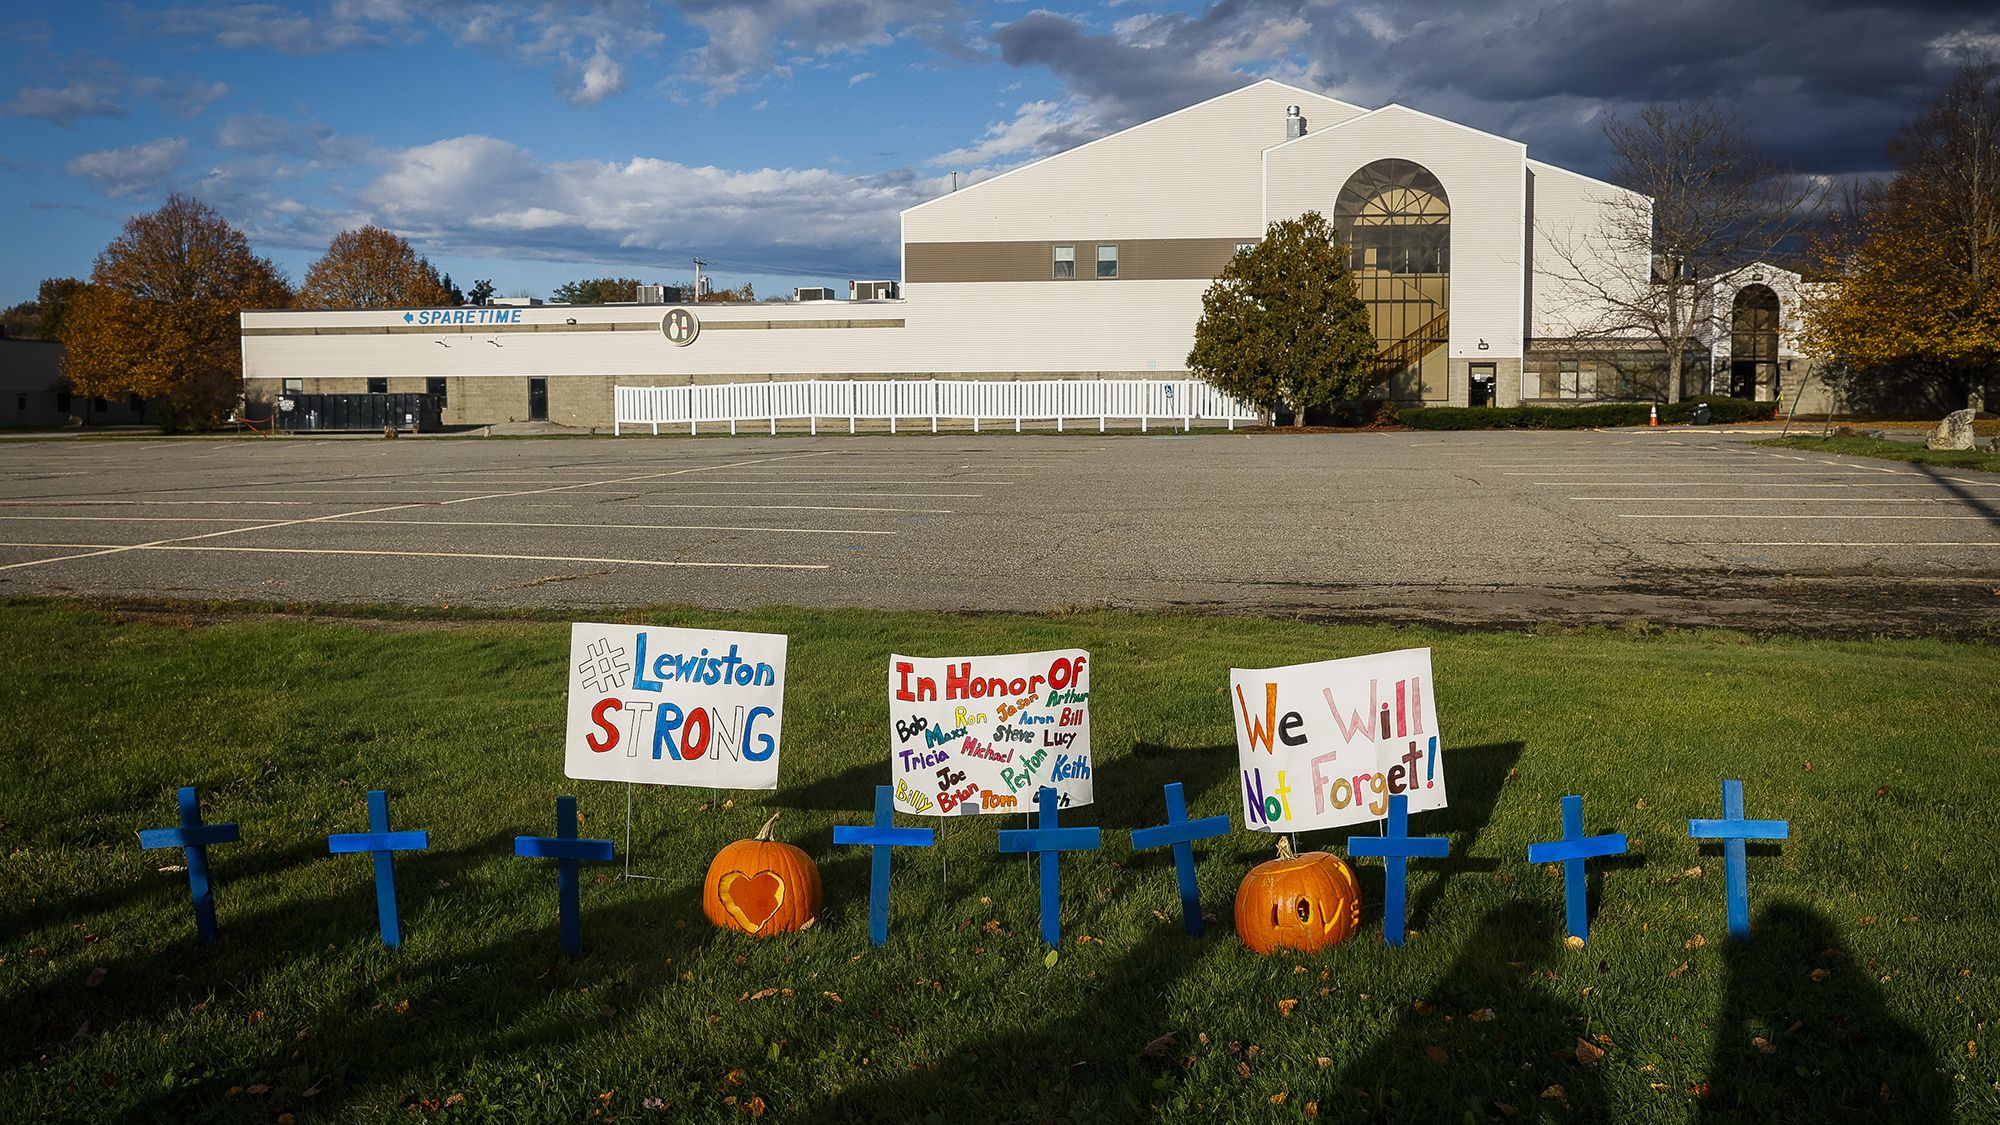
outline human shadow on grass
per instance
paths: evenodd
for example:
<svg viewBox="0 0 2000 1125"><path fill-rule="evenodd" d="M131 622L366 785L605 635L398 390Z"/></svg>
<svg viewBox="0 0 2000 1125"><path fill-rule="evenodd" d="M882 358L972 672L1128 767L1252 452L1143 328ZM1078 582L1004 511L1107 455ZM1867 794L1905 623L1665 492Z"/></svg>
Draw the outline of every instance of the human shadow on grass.
<svg viewBox="0 0 2000 1125"><path fill-rule="evenodd" d="M1725 999L1708 1073L1709 1095L1699 1102L1699 1120L1705 1123L1940 1122L1951 1120L1955 1093L1931 1044L1890 1012L1872 968L1857 964L1840 943L1837 926L1817 910L1781 901L1762 909L1753 921L1748 942L1731 942L1725 950Z"/></svg>
<svg viewBox="0 0 2000 1125"><path fill-rule="evenodd" d="M1320 1114L1329 1119L1419 1123L1535 1116L1534 1106L1560 1106L1566 1120L1609 1120L1602 1079L1587 1054L1579 1061L1577 1039L1590 1036L1583 1016L1569 998L1576 990L1547 974L1562 967L1562 936L1558 917L1541 904L1516 900L1486 912L1450 967L1430 988L1424 1004L1407 1009L1391 1030L1352 1063L1318 1097Z"/></svg>

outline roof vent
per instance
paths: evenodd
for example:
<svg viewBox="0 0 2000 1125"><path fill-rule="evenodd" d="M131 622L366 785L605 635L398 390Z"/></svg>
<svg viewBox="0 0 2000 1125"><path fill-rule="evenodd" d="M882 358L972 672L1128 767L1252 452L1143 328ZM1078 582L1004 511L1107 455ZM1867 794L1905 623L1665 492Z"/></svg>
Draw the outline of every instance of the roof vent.
<svg viewBox="0 0 2000 1125"><path fill-rule="evenodd" d="M1295 139L1304 136L1307 130L1307 123L1301 112L1301 107L1297 105L1287 106L1286 115L1287 139Z"/></svg>

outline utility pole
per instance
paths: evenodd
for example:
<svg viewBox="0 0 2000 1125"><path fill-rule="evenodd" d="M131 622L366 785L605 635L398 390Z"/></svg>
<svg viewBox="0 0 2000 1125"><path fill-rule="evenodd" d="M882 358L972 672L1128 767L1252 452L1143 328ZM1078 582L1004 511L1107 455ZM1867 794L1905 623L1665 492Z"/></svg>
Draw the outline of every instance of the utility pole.
<svg viewBox="0 0 2000 1125"><path fill-rule="evenodd" d="M701 269L709 263L705 260L695 256L693 263L695 268L694 285L694 300L697 304L701 300L703 293Z"/></svg>

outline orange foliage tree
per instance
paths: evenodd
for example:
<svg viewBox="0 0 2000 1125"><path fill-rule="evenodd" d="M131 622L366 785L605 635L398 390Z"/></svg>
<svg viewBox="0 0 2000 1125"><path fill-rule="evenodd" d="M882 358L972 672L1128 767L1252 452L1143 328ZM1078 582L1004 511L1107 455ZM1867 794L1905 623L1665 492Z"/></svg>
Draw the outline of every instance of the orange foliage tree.
<svg viewBox="0 0 2000 1125"><path fill-rule="evenodd" d="M1891 143L1890 154L1900 169L1885 189L1857 193L1818 244L1819 257L1835 279L1804 304L1806 341L1817 353L1837 361L1856 380L1899 382L1916 395L1946 406L1983 406L1983 389L2000 375L2000 67L1979 65L1962 68L1944 91Z"/></svg>
<svg viewBox="0 0 2000 1125"><path fill-rule="evenodd" d="M96 259L89 284L71 298L60 336L65 348L63 371L76 393L99 398L133 393L165 404L169 428L212 425L236 403L241 387L240 312L246 309L287 307L293 297L289 286L272 262L252 254L245 237L204 202L175 194L155 212L134 217Z"/></svg>
<svg viewBox="0 0 2000 1125"><path fill-rule="evenodd" d="M442 306L454 303L436 268L416 252L405 239L371 224L356 230L343 231L333 239L326 253L309 267L298 297L303 307L337 309L365 309Z"/></svg>

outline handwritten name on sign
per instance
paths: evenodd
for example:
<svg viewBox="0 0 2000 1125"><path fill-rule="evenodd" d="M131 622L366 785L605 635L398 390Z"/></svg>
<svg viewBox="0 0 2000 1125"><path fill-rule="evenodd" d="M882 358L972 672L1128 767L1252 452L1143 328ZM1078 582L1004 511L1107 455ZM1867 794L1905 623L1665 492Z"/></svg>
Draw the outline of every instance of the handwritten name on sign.
<svg viewBox="0 0 2000 1125"><path fill-rule="evenodd" d="M777 788L787 644L784 635L586 623L572 624L564 774L571 778L713 788L768 789Z"/></svg>
<svg viewBox="0 0 2000 1125"><path fill-rule="evenodd" d="M891 776L897 808L921 815L1032 812L1040 788L1054 788L1061 807L1092 803L1089 655L1080 649L1047 652L939 659L891 655L889 678Z"/></svg>
<svg viewBox="0 0 2000 1125"><path fill-rule="evenodd" d="M1384 819L1392 796L1406 795L1410 812L1446 807L1446 789L1441 756L1429 648L1421 648L1263 670L1231 669L1230 702L1235 716L1246 827L1254 831L1289 832L1322 829Z"/></svg>

